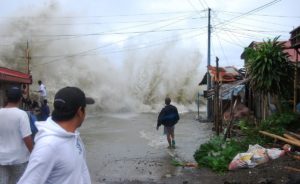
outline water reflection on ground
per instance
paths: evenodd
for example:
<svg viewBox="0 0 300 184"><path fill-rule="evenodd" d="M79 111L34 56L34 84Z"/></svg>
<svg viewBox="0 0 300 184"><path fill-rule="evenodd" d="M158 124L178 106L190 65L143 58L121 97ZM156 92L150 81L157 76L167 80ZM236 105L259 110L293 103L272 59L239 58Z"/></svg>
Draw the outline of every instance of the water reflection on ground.
<svg viewBox="0 0 300 184"><path fill-rule="evenodd" d="M151 181L155 182L167 177L171 177L175 175L180 175L181 168L175 167L171 164L171 160L175 158L176 160L194 162L193 156L194 152L200 144L206 142L212 134L211 129L212 123L199 123L196 119L196 113L191 113L181 114L181 119L176 126L175 132L175 136L177 148L174 150L167 149L168 144L164 135L162 126L157 132L155 128L156 124L157 114L152 113L132 114L101 114L88 117L80 129L81 135L86 146L88 167L89 167L93 183L109 183L127 181Z"/></svg>

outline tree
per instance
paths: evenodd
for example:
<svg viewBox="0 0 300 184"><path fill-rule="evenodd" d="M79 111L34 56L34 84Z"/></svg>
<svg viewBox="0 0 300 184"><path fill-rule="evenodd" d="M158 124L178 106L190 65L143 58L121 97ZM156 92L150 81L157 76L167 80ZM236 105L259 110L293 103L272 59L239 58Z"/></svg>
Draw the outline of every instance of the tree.
<svg viewBox="0 0 300 184"><path fill-rule="evenodd" d="M290 96L287 94L292 92L291 87L293 82L294 76L294 67L288 59L288 53L284 52L284 42L278 42L279 37L275 37L273 40L269 39L260 43L259 43L252 48L246 48L245 52L246 54L246 62L247 76L250 82L250 86L254 91L259 93L263 95L266 102L269 94L276 97L281 96ZM267 116L264 112L264 118ZM280 106L277 101L277 106Z"/></svg>

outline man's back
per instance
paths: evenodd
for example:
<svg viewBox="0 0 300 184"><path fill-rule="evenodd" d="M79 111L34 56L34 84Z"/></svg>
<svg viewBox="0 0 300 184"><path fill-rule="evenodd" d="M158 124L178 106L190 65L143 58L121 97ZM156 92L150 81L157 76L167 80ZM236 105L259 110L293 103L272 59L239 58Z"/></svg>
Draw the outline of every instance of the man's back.
<svg viewBox="0 0 300 184"><path fill-rule="evenodd" d="M168 127L171 126L175 125L178 121L179 120L179 116L178 111L176 107L172 105L166 105L161 111L158 118L158 123L159 121L161 125L162 124Z"/></svg>
<svg viewBox="0 0 300 184"><path fill-rule="evenodd" d="M10 108L4 108L0 109L0 138L0 165L6 165L23 163L28 161L29 156L29 152L23 141L23 138L29 136L31 133L29 121L28 117L25 111L23 111L15 107Z"/></svg>

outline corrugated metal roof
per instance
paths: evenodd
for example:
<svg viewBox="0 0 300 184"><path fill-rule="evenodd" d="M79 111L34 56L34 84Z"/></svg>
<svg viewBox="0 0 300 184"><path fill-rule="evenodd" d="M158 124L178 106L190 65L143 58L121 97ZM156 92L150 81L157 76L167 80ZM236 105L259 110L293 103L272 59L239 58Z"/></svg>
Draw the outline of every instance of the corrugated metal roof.
<svg viewBox="0 0 300 184"><path fill-rule="evenodd" d="M31 84L32 82L31 76L28 74L27 74L17 71L6 68L0 67L0 81L13 82L18 83Z"/></svg>

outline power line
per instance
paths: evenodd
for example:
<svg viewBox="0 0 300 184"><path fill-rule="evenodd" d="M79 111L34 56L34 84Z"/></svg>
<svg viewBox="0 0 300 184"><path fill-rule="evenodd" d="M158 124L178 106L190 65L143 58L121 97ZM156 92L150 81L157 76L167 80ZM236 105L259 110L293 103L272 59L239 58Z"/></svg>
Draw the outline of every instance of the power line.
<svg viewBox="0 0 300 184"><path fill-rule="evenodd" d="M276 3L280 2L282 0L274 0L270 2L256 8L242 14L232 18L221 23L217 25L216 24L216 28L218 26L223 26L232 22L237 19L241 18L245 16L247 16L254 13L255 12L259 11L268 7L275 4Z"/></svg>
<svg viewBox="0 0 300 184"><path fill-rule="evenodd" d="M81 51L81 52L69 55L66 55L64 58L70 58L86 54L86 53L98 50L102 48L104 48L114 44L117 43L124 41L124 38L123 40L119 40L119 41L112 44L113 43L106 44L92 49L84 50L86 51ZM157 28L155 29L154 30L169 26L170 25L178 22L184 20L182 19L178 19L180 20L173 21L173 22ZM61 61L63 58L60 59L55 59L45 63L43 63L43 65L48 64L55 63L53 62ZM128 39L131 39L135 37L140 36L144 34L147 34L145 33L141 33L141 34L129 37Z"/></svg>
<svg viewBox="0 0 300 184"><path fill-rule="evenodd" d="M63 55L49 56L45 56L40 55L36 56L31 56L32 59L48 58L55 58L64 57L67 55ZM158 40L161 42L156 42L151 45L157 45L159 43L165 43L164 39L165 40L168 40L169 38L173 38L173 35L172 37L168 37ZM192 37L192 36L196 36L201 33L196 33L198 34L189 35ZM173 39L172 39L171 41L177 41ZM196 32L194 31L192 32L190 33L192 33ZM204 32L202 33L201 34L205 33ZM190 37L185 37L188 38ZM142 44L144 43L139 43ZM204 26L203 28L205 28ZM82 56L81 54L80 56ZM23 59L23 56L22 57Z"/></svg>
<svg viewBox="0 0 300 184"><path fill-rule="evenodd" d="M80 34L76 34L72 35L66 35L66 37L62 37L54 39L48 39L39 41L35 41L36 44L38 42L43 43L38 45L48 44L50 42L54 41L58 41L68 39L80 38L86 36L92 36L92 34L78 35ZM146 23L138 25L130 26L128 27L118 28L118 30L127 30L139 27L147 26L156 24L160 23L164 23L162 22L154 22L150 23ZM111 32L112 31L108 32L97 33L94 35L99 35L110 34ZM176 20L178 20L180 18L184 18L186 19L190 17L184 16L179 16L181 17L176 17L175 21ZM170 21L173 19L165 19L165 21ZM5 38L9 37L7 36L9 35L5 35Z"/></svg>
<svg viewBox="0 0 300 184"><path fill-rule="evenodd" d="M143 23L152 22L150 23L157 22L167 21L173 18L164 19L160 19L154 20L153 19L149 20L149 17L147 20L143 20L125 21L118 21L100 22L81 22L63 23L53 23L45 22L39 23L38 27L39 26L70 26L87 25L98 25L113 24L117 24L115 23L122 24L126 24L141 23L141 22ZM201 16L203 17L193 17L188 19L199 19L208 18L205 16ZM0 24L5 25L7 25L7 23L0 23ZM14 23L17 24L23 24L21 23Z"/></svg>
<svg viewBox="0 0 300 184"><path fill-rule="evenodd" d="M216 35L218 42L224 57L228 64L228 60L223 48L223 47L220 41L218 34L216 32L215 36Z"/></svg>
<svg viewBox="0 0 300 184"><path fill-rule="evenodd" d="M131 48L126 48L118 50L116 50L105 52L92 54L88 54L80 55L80 57L96 55L103 54L112 54L119 53L127 51L134 51L142 49L144 49L157 46L171 42L178 41L184 39L194 38L201 35L202 34L206 33L204 31L203 33L199 33L191 35L190 35L187 37L179 39L174 39L162 42L159 42L144 46L135 47ZM40 63L33 66L37 66L47 64L51 64L48 62L44 63ZM56 62L58 61L54 61L52 62Z"/></svg>
<svg viewBox="0 0 300 184"><path fill-rule="evenodd" d="M223 38L225 37L220 37L220 39L226 42L231 44L240 48L244 48L245 46L238 44L234 42L229 41L226 39Z"/></svg>
<svg viewBox="0 0 300 184"><path fill-rule="evenodd" d="M192 11L175 11L171 12L164 12L146 13L128 14L110 15L101 15L83 16L64 16L48 17L44 17L26 16L1 16L0 19L25 19L23 18L32 19L78 19L83 18L81 19L90 18L100 18L117 17L130 17L130 16L134 17L138 16L157 15L174 14L178 14L183 13L181 14L188 13L192 13ZM205 11L204 9L203 11Z"/></svg>
<svg viewBox="0 0 300 184"><path fill-rule="evenodd" d="M111 34L122 34L135 33L133 32L113 32L109 31L111 32L92 33L80 34L62 34L52 35L48 34L42 35L43 34L37 35L32 35L30 36L43 37L73 37L90 36L100 35ZM156 24L161 23L168 21L170 21L173 19L164 19L163 21L159 22L143 23L145 24L136 25L127 27L119 28L118 29L118 30L122 29L121 30L133 29L134 28L147 26ZM180 17L176 17L176 19L182 18L187 19L192 19L207 18L205 17L191 18L184 16L185 17L181 16ZM6 38L10 36L8 35L0 35L0 37L6 37ZM48 41L50 40L45 40ZM137 30L136 32L138 32ZM142 32L141 30L140 32Z"/></svg>
<svg viewBox="0 0 300 184"><path fill-rule="evenodd" d="M299 18L300 20L300 16L294 16L280 15L264 14L256 14L252 13L251 15L256 16L268 17L281 18L296 18L298 19ZM218 10L214 10L219 12L223 13L222 12L226 14L238 14L240 15L245 13L241 12L236 12L228 11Z"/></svg>
<svg viewBox="0 0 300 184"><path fill-rule="evenodd" d="M225 32L225 34L229 36L232 40L236 40L238 43L242 43L241 46L242 44L243 46L243 42L237 37L232 36L234 37L231 36L233 35L229 33L231 32ZM216 18L217 20L217 21L221 22L218 16L214 10L213 12L214 14L213 19L214 17L213 22ZM220 29L215 28L216 32ZM227 26L226 24L225 27Z"/></svg>
<svg viewBox="0 0 300 184"><path fill-rule="evenodd" d="M199 13L203 13L201 12L206 11L208 10L205 10L205 7L204 10L199 11L190 0L187 0L190 5L195 11L195 12Z"/></svg>
<svg viewBox="0 0 300 184"><path fill-rule="evenodd" d="M226 31L232 31L230 30L241 31L249 32L262 33L275 33L273 32L280 33L286 33L286 31L280 30L268 30L270 31L266 30L262 30L248 29L243 28L235 26L232 26L237 28L218 28L218 29Z"/></svg>
<svg viewBox="0 0 300 184"><path fill-rule="evenodd" d="M204 8L206 5L207 8L210 7L206 1L204 0L203 1L205 5ZM200 0L198 0L202 6L203 6L202 1Z"/></svg>
<svg viewBox="0 0 300 184"><path fill-rule="evenodd" d="M141 31L123 32L115 32L97 33L79 34L69 34L51 35L34 35L32 36L41 37L75 37L80 36L78 37L86 36L90 36L107 35L114 35L131 34L149 33L163 32L178 31L190 30L197 29L201 29L205 27L192 27L190 28L179 28L169 29L157 30Z"/></svg>

